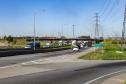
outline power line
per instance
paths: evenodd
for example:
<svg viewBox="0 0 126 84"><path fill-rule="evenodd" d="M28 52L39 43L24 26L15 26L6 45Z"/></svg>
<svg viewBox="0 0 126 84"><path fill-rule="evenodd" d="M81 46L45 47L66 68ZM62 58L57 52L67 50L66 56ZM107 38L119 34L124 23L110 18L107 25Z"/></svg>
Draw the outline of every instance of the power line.
<svg viewBox="0 0 126 84"><path fill-rule="evenodd" d="M114 1L109 11L108 12L107 16L105 17L107 18L111 17L112 19L114 10L117 6L118 4L117 5L117 0L114 0ZM116 10L117 10L118 9L116 9ZM114 16L115 16L115 15L114 14Z"/></svg>
<svg viewBox="0 0 126 84"><path fill-rule="evenodd" d="M114 0L114 2L111 1L112 5L111 3L108 10L104 15L103 21L109 17L110 17L111 13L112 15L113 10L115 7L116 1Z"/></svg>
<svg viewBox="0 0 126 84"><path fill-rule="evenodd" d="M100 11L100 16L102 16L103 18L102 21L104 21L110 17L111 19L109 19L109 21L112 20L112 18L116 18L115 15L120 14L119 10L121 10L119 9L120 8L120 4L122 6L122 2L124 1L124 2L126 2L126 0L125 1L124 0L106 0L105 4L103 5L103 10ZM123 30L122 30L122 37L124 39L124 36L125 36L125 26L126 26L126 13L124 14ZM95 29L95 37L98 36L96 35L97 33L96 32L98 32L99 30L97 31L97 25ZM126 8L125 8L125 12L126 12ZM119 8L117 9L117 8ZM122 8L122 7L121 7Z"/></svg>
<svg viewBox="0 0 126 84"><path fill-rule="evenodd" d="M110 5L111 1L112 0L106 0L106 3L104 7L102 13L101 11L100 16L103 16L104 15L111 4Z"/></svg>
<svg viewBox="0 0 126 84"><path fill-rule="evenodd" d="M105 8L107 1L107 0L104 0L101 5L97 10L99 14L102 14L100 13L104 11L101 11Z"/></svg>
<svg viewBox="0 0 126 84"><path fill-rule="evenodd" d="M113 20L114 22L116 18L115 17L116 17L121 13L120 8L123 8L119 6L122 6L122 1L120 0L116 0L115 5L116 3L115 7L115 11L114 8L110 16L111 18L111 22ZM112 20L113 14L114 16L114 18ZM120 11L120 12L119 13L119 11Z"/></svg>
<svg viewBox="0 0 126 84"><path fill-rule="evenodd" d="M106 9L108 6L110 0L105 0L104 5L102 5L102 6L99 13L100 15L100 16L104 14L106 10Z"/></svg>

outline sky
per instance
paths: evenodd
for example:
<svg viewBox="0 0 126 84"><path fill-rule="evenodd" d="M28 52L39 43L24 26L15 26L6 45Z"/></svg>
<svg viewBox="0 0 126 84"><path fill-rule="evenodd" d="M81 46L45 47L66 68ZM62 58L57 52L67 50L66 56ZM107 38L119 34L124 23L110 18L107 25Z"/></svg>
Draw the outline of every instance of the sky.
<svg viewBox="0 0 126 84"><path fill-rule="evenodd" d="M95 14L99 12L99 32L101 36L117 36L121 35L121 33L123 26L122 26L124 15L124 4L125 0L0 0L0 36L8 35L17 36L33 36L34 20L34 16L35 14L36 34L38 36L56 36L60 35L60 34L68 37L72 37L72 26L74 23L75 27L75 36L87 35L94 36L95 28Z"/></svg>

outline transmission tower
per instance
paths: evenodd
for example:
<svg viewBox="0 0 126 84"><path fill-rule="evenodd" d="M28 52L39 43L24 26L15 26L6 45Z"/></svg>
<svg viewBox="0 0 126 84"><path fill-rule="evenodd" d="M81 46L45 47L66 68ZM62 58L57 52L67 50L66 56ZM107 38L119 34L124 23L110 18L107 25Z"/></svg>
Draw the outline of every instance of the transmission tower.
<svg viewBox="0 0 126 84"><path fill-rule="evenodd" d="M98 13L96 13L95 18L96 18L95 23L96 21L95 26L95 38L99 38L99 18Z"/></svg>
<svg viewBox="0 0 126 84"><path fill-rule="evenodd" d="M122 39L124 42L125 38L125 34L126 22L126 6L125 4L125 8L124 17L123 25L122 34Z"/></svg>

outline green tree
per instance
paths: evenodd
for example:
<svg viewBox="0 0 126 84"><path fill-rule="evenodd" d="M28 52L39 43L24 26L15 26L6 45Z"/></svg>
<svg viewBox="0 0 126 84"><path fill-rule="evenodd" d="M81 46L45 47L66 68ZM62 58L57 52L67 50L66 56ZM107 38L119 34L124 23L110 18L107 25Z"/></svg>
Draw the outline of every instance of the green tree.
<svg viewBox="0 0 126 84"><path fill-rule="evenodd" d="M8 39L7 38L6 34L4 37L4 40Z"/></svg>
<svg viewBox="0 0 126 84"><path fill-rule="evenodd" d="M7 43L13 42L14 39L13 38L11 35L9 35L6 40L9 42Z"/></svg>

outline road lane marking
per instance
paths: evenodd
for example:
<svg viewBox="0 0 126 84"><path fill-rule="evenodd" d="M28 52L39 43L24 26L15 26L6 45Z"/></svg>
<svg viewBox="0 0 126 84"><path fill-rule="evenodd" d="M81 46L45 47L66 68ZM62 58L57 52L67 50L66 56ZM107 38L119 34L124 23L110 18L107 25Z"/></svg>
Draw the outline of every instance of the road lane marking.
<svg viewBox="0 0 126 84"><path fill-rule="evenodd" d="M15 65L6 66L0 67L0 69L2 69L14 67L21 66L19 64L15 64Z"/></svg>
<svg viewBox="0 0 126 84"><path fill-rule="evenodd" d="M125 72L126 70L123 70L119 71L107 74L94 79L89 81L83 84L90 84L96 81L106 77L109 76L113 75L118 73Z"/></svg>
<svg viewBox="0 0 126 84"><path fill-rule="evenodd" d="M11 68L11 67L15 67L28 64L30 63L31 64L39 63L36 61L27 61L29 62L25 62L12 65L4 66L0 67L0 69Z"/></svg>

